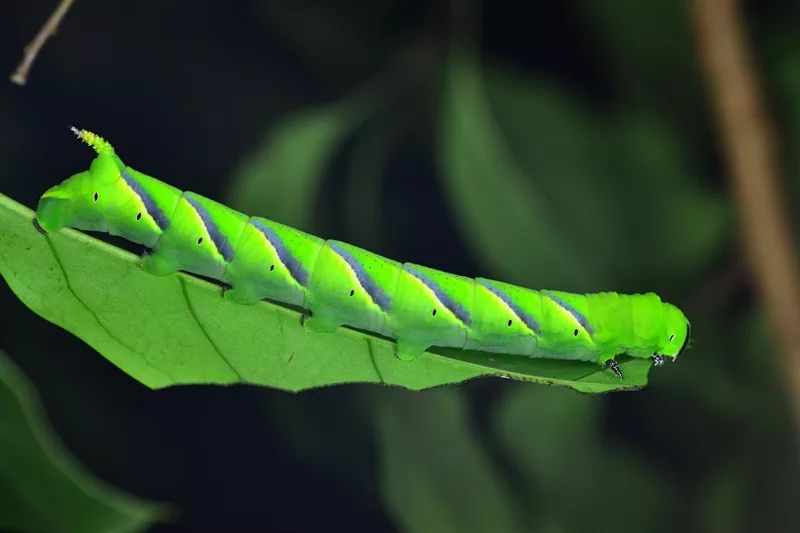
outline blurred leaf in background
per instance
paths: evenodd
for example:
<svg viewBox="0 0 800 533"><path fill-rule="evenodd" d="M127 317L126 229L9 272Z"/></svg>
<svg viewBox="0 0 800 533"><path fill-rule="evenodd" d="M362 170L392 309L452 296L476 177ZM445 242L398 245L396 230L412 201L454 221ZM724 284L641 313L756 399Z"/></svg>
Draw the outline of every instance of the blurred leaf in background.
<svg viewBox="0 0 800 533"><path fill-rule="evenodd" d="M618 104L601 105L552 76L476 54L469 46L457 47L441 60L444 73L436 111L429 118L430 129L439 129L438 145L431 146L438 160L443 197L482 273L533 287L556 287L575 290L668 288L667 298L687 298L694 284L729 258L733 229L726 196L709 170L709 129L704 121L704 99L695 69L684 6L663 2L648 7L588 1L576 14L599 45ZM700 321L701 345L656 379L656 391L598 401L564 391L512 386L489 408L493 438L471 425L472 404L465 398L482 398L487 388L466 385L466 392L431 391L423 401L379 389L368 391L366 405L375 405L384 500L397 525L408 531L426 531L434 525L456 529L483 523L479 520L457 521L474 509L504 509L496 524L542 531L623 530L672 530L670 524L702 523L721 532L747 521L735 513L719 518L726 506L743 506L752 474L721 457L717 464L714 449L724 447L734 423L750 425L760 410L772 411L783 421L785 412L771 402L736 400L743 386L738 362L751 350L733 342L718 345L712 340L732 318L717 316ZM487 508L481 496L460 488L465 474L486 490L493 505ZM745 439L735 453L745 456L761 448L756 440ZM466 472L453 473L446 450L451 451ZM775 377L767 372L757 390L774 388ZM355 130L356 145L368 147L372 139ZM611 437L607 418L624 420ZM356 222L348 225L349 234L361 239ZM381 186L366 182L366 197ZM432 415L424 410L431 407L451 406ZM371 170L373 182L386 179ZM785 437L773 435L768 440L775 443ZM351 206L351 219L361 219ZM648 439L662 439L648 448Z"/></svg>
<svg viewBox="0 0 800 533"><path fill-rule="evenodd" d="M572 394L559 390L548 391L541 388L511 387L496 407L495 428L502 446L522 481L521 503L529 511L529 521L538 525L537 529L547 531L617 531L622 522L631 531L669 531L664 526L671 518L673 493L661 474L647 464L641 455L619 443L609 442L600 435L602 405L588 397Z"/></svg>
<svg viewBox="0 0 800 533"><path fill-rule="evenodd" d="M0 351L0 529L17 531L86 532L116 531L121 532L143 531L155 522L167 519L168 511L165 506L144 501L122 492L96 479L70 456L49 426L32 386L10 360Z"/></svg>
<svg viewBox="0 0 800 533"><path fill-rule="evenodd" d="M279 222L308 231L312 230L317 206L319 190L331 160L357 124L363 113L358 102L344 102L303 110L287 117L272 129L264 141L240 166L233 178L227 200L232 207L249 214L266 216Z"/></svg>
<svg viewBox="0 0 800 533"><path fill-rule="evenodd" d="M529 530L518 519L511 487L494 466L470 423L466 400L463 391L450 387L420 394L383 393L374 412L381 460L381 492L388 511L401 529L406 531L469 532L500 531L512 533Z"/></svg>
<svg viewBox="0 0 800 533"><path fill-rule="evenodd" d="M680 279L709 263L727 236L727 213L721 197L699 190L699 181L677 145L655 116L615 116L603 119L592 116L555 85L520 76L507 69L489 68L482 74L476 58L461 50L453 54L443 97L441 160L448 197L482 263L502 277L527 285L589 291L609 287L609 280L623 278L636 281L634 286L646 286L668 277Z"/></svg>

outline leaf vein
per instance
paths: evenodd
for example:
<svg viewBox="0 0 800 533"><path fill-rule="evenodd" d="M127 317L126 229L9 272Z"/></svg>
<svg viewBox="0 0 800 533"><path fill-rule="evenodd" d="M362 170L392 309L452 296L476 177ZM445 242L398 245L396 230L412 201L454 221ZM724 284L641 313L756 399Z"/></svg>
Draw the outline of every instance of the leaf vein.
<svg viewBox="0 0 800 533"><path fill-rule="evenodd" d="M369 338L365 338L365 340L372 365L375 372L380 383L386 383L378 366L375 358L372 343Z"/></svg>
<svg viewBox="0 0 800 533"><path fill-rule="evenodd" d="M246 382L242 375L240 374L223 353L208 332L206 328L200 320L192 303L187 290L185 281L182 277L178 277L181 288L188 310L194 321L217 354L220 358L238 378L238 382L242 383Z"/></svg>
<svg viewBox="0 0 800 533"><path fill-rule="evenodd" d="M100 328L113 340L129 351L135 354L149 367L155 371L160 373L174 382L176 380L165 371L156 367L142 354L134 348L112 333L106 325L101 320L98 314L80 297L71 284L67 271L51 240L50 236L45 236L46 241L51 252L62 274L66 288L79 303L94 319Z"/></svg>

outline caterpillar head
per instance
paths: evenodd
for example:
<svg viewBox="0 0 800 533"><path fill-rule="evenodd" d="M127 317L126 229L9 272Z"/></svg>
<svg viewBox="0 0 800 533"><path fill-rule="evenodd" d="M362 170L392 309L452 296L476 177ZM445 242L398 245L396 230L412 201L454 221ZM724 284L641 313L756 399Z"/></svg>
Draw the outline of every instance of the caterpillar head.
<svg viewBox="0 0 800 533"><path fill-rule="evenodd" d="M685 349L690 337L690 325L688 320L682 311L672 304L664 303L664 321L663 340L656 352L657 355L665 356L673 360Z"/></svg>
<svg viewBox="0 0 800 533"><path fill-rule="evenodd" d="M115 197L110 193L116 185L124 165L116 155L110 143L92 132L72 128L73 132L96 151L98 155L92 162L89 170L75 174L47 191L40 198L37 209L37 222L45 231L52 232L66 226L89 230L106 231L107 225L103 215L107 208L106 203Z"/></svg>

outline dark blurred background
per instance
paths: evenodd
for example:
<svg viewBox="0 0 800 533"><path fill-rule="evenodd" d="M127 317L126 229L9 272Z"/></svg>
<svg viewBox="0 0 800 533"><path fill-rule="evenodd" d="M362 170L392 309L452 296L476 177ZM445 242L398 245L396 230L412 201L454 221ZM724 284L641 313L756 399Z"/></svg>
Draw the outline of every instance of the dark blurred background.
<svg viewBox="0 0 800 533"><path fill-rule="evenodd" d="M0 83L2 192L33 208L42 190L87 166L91 156L67 131L69 124L96 131L110 140L128 164L174 185L223 200L234 207L375 250L385 255L471 276L483 275L527 286L580 291L654 291L687 310L696 344L673 365L654 370L646 390L595 396L493 378L416 394L372 385L341 386L296 394L250 387L184 387L151 392L69 334L36 317L7 290L0 290L0 344L37 387L52 424L70 451L96 476L139 497L176 504L178 518L157 531L312 531L319 530L424 531L796 531L800 528L798 445L772 344L743 262L727 178L695 45L687 1L575 0L570 2L348 1L115 2L77 0L54 38L45 45L24 88ZM745 19L778 137L786 189L794 209L799 205L800 79L800 3L773 0L746 3ZM0 3L0 64L10 74L56 1Z"/></svg>

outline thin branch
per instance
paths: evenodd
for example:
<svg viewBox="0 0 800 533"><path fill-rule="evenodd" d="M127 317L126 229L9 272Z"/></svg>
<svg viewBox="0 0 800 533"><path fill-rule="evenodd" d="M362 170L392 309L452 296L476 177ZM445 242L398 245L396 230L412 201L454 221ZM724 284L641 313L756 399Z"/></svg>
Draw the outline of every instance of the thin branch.
<svg viewBox="0 0 800 533"><path fill-rule="evenodd" d="M797 257L790 228L790 219L780 181L780 172L776 152L774 127L765 109L758 77L753 64L742 17L741 2L737 0L693 0L693 13L699 50L716 116L735 201L746 260L761 303L764 307L786 382L796 421L800 428L800 282Z"/></svg>
<svg viewBox="0 0 800 533"><path fill-rule="evenodd" d="M23 57L15 71L11 74L10 78L11 82L21 86L26 84L30 69L45 42L56 33L59 25L71 6L74 0L62 0L39 31L33 40L25 47Z"/></svg>

